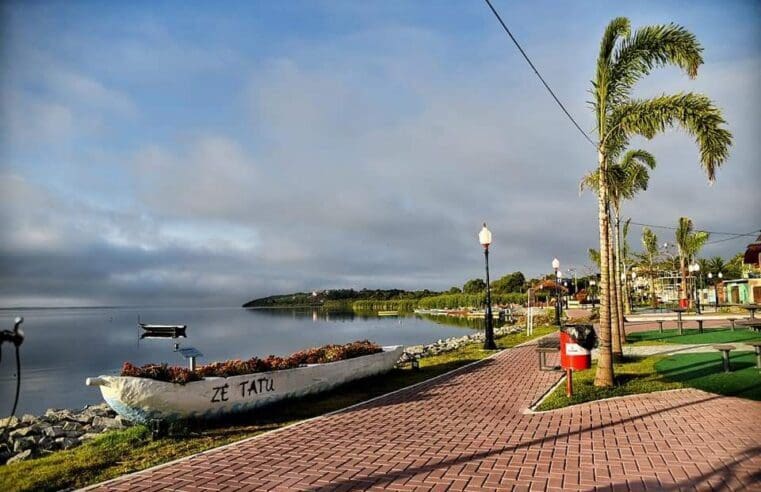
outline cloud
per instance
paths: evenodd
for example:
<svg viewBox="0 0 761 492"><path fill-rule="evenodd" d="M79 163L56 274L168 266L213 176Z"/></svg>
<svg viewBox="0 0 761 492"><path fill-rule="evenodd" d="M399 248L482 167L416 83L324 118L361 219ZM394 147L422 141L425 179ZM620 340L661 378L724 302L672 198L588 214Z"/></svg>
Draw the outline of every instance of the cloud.
<svg viewBox="0 0 761 492"><path fill-rule="evenodd" d="M244 63L243 49L214 60L215 47L203 49L158 23L148 22L136 27L145 37L126 34L90 57L103 65L102 72L62 63L39 78L41 93L34 93L28 77L18 77L2 95L12 99L14 131L3 129L3 136L18 145L21 133L59 141L38 155L10 151L0 186L0 218L9 239L0 246L0 303L239 304L253 297L284 291L345 287L391 287L445 289L482 274L482 251L475 237L485 219L494 233L491 260L493 277L519 269L530 276L549 272L552 257L560 258L565 269L587 265L586 249L597 246L596 202L592 194L578 195L578 179L595 164L594 150L572 128L517 56L504 54L502 37L460 36L430 28L383 23L320 39L289 39L287 45ZM724 109L737 143L715 186L708 188L697 164L698 151L690 138L675 132L652 141L636 140L633 144L653 151L659 161L649 190L624 207L624 214L642 222L670 225L681 215L691 215L698 227L744 231L754 229L755 184L761 181L757 165L758 100L750 96L759 82L758 59L725 60L705 68L695 83L672 71L660 73L637 88L644 94L692 88L710 94ZM598 39L570 39L559 49L552 39L536 40L531 53L585 128L593 121L583 101ZM42 171L58 166L63 154L72 172L53 180ZM735 241L706 248L706 253L728 255L740 249ZM71 150L83 130L92 137L86 146ZM244 80L233 89L208 82L220 80ZM639 230L634 227L629 241L637 248ZM104 53L122 53L116 65ZM126 90L127 81L149 92ZM182 80L183 87L163 85L169 80Z"/></svg>

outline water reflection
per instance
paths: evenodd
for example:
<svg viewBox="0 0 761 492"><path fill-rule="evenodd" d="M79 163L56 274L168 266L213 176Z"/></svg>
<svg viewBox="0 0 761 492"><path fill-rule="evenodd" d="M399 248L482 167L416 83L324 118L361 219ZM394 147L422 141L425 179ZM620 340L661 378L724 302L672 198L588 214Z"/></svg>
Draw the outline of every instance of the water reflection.
<svg viewBox="0 0 761 492"><path fill-rule="evenodd" d="M105 308L101 309L62 309L0 310L0 327L10 328L14 316L24 315L26 339L21 348L22 386L18 413L40 413L50 407L79 407L87 403L101 402L100 391L84 386L84 379L89 376L117 373L125 360L138 364L161 362L184 365L183 357L174 350L174 343L198 348L204 355L200 362L276 354L281 355L305 348L330 343L345 343L359 339L369 339L384 345L429 343L437 339L463 334L463 328L442 325L420 317L379 317L371 315L308 309L285 310L281 309L257 310L226 308L167 309L159 308ZM5 345L0 366L0 416L9 414L15 388L15 362L12 350ZM138 316L143 323L162 324L187 324L187 339L140 339Z"/></svg>

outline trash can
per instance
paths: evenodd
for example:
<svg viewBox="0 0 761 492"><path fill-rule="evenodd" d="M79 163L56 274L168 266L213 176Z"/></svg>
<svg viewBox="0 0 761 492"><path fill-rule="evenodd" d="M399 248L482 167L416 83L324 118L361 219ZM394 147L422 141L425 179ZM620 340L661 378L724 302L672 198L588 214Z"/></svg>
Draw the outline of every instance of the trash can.
<svg viewBox="0 0 761 492"><path fill-rule="evenodd" d="M684 298L685 299L679 299L679 307L687 309L689 307L689 303L688 299Z"/></svg>
<svg viewBox="0 0 761 492"><path fill-rule="evenodd" d="M591 351L597 344L597 337L592 325L588 324L568 324L560 328L560 361L562 369L582 370L591 368Z"/></svg>

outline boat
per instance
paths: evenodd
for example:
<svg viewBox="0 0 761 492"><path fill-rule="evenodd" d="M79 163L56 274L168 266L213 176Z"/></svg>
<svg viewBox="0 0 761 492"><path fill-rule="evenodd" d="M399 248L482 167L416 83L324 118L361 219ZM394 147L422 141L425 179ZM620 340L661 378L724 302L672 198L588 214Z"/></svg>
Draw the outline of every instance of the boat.
<svg viewBox="0 0 761 492"><path fill-rule="evenodd" d="M402 354L403 346L385 346L382 352L328 363L306 365L297 368L226 377L211 377L183 384L159 381L153 379L127 376L99 376L86 379L86 385L99 388L106 403L116 412L129 420L139 423L149 423L155 420L173 421L180 420L211 420L234 414L246 412L282 400L322 392L350 381L386 372L392 369Z"/></svg>
<svg viewBox="0 0 761 492"><path fill-rule="evenodd" d="M187 337L186 333L187 325L163 325L139 323L140 327L146 332L141 335L141 338L170 338Z"/></svg>
<svg viewBox="0 0 761 492"><path fill-rule="evenodd" d="M378 316L398 316L398 311L378 311Z"/></svg>

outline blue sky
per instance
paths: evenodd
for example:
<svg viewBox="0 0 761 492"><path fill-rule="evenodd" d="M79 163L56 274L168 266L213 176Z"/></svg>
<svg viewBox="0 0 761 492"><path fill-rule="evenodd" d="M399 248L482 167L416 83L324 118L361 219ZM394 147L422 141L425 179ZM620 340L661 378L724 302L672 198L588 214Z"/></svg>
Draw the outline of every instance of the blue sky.
<svg viewBox="0 0 761 492"><path fill-rule="evenodd" d="M582 269L588 247L595 247L595 203L591 195L578 195L578 179L594 165L594 151L563 117L482 2L383 2L23 2L3 4L0 91L0 220L5 238L0 249L0 305L137 304L141 303L237 305L251 297L283 291L346 287L395 287L445 289L480 274L481 257L474 237L483 219L494 231L493 266L496 275L519 269L532 276L546 270L553 256ZM600 35L609 19L624 14L634 25L675 22L690 28L703 43L705 64L694 82L672 69L659 71L637 86L640 95L689 90L708 93L724 111L736 141L731 157L710 188L699 170L695 145L679 131L637 145L652 151L660 161L649 190L623 210L637 221L670 225L686 214L701 228L744 232L758 229L759 141L760 7L757 2L639 2L623 5L606 2L496 2L496 7L554 89L585 128L593 127L586 101ZM744 248L743 240L709 246L705 254L727 256ZM634 227L631 242L638 245L639 229Z"/></svg>

